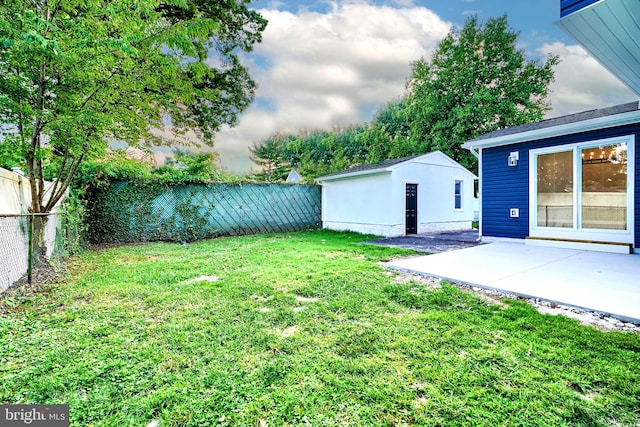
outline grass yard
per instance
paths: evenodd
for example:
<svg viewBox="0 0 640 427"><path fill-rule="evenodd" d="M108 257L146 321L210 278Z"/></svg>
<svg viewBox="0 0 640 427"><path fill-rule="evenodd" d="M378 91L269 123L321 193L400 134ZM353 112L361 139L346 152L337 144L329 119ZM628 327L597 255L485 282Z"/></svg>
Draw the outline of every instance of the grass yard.
<svg viewBox="0 0 640 427"><path fill-rule="evenodd" d="M519 300L497 305L448 285L433 290L415 282L397 283L394 273L386 272L378 262L412 252L359 244L365 237L354 233L312 232L221 238L182 246L175 244L151 244L90 251L73 260L68 278L45 287L33 296L4 298L0 312L0 403L69 403L72 426L145 426L156 419L159 426L281 426L285 425L402 426L640 426L640 334L602 331L563 317L543 315Z"/></svg>

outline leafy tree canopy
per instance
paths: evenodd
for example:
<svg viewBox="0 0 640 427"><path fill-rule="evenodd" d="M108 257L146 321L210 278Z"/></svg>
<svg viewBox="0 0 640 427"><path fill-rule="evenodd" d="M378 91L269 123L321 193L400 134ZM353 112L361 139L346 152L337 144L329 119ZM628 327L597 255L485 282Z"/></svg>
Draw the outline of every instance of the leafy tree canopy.
<svg viewBox="0 0 640 427"><path fill-rule="evenodd" d="M175 182L186 181L211 182L221 180L226 180L225 176L215 163L218 159L216 154L208 152L191 152L183 149L175 148L173 151L174 155L174 159L167 159L165 166L153 169L152 174L156 176L161 176L165 174Z"/></svg>
<svg viewBox="0 0 640 427"><path fill-rule="evenodd" d="M389 159L422 154L437 150L442 151L471 170L476 170L476 159L469 151L462 149L461 144L480 135L500 128L518 125L542 119L547 107L546 100L549 85L553 79L553 68L558 62L558 57L550 56L543 62L527 60L525 53L516 47L518 34L510 29L505 15L481 25L476 17L469 18L461 31L453 30L440 42L430 62L423 59L412 64L412 74L407 84L406 98L386 103L376 114L371 123L332 130L303 131L287 135L277 134L253 145L251 149L255 163L271 171L283 164L296 168L307 181L320 176L365 163L376 163ZM277 174L266 172L277 179Z"/></svg>
<svg viewBox="0 0 640 427"><path fill-rule="evenodd" d="M184 137L187 131L194 131L199 139L212 146L214 132L223 124L235 124L238 115L253 100L255 84L237 58L239 51L250 51L260 40L267 22L256 12L247 8L249 0L141 0L133 2L122 0L103 1L87 0L36 0L32 2L7 0L0 9L0 121L10 126L1 143L12 145L23 161L31 181L33 212L49 212L65 191L79 167L86 158L102 153L109 140L123 140L131 145L188 142ZM47 163L55 173L55 184L45 198L43 181ZM153 129L163 129L161 136Z"/></svg>
<svg viewBox="0 0 640 427"><path fill-rule="evenodd" d="M253 143L249 148L251 154L250 158L254 163L262 168L262 171L255 175L255 178L265 180L270 182L284 180L289 172L289 162L284 158L283 149L290 136L283 133L277 133L261 141Z"/></svg>
<svg viewBox="0 0 640 427"><path fill-rule="evenodd" d="M471 170L476 169L476 160L470 152L461 148L461 144L480 135L502 128L518 125L542 119L548 107L546 100L549 85L554 79L553 67L560 61L557 56L548 56L543 63L527 60L525 52L516 47L518 33L511 30L506 16L490 19L483 26L476 17L469 18L460 32L452 30L439 44L430 62L422 59L414 63L411 77L408 82L407 111L411 122L409 139L422 152L441 150Z"/></svg>

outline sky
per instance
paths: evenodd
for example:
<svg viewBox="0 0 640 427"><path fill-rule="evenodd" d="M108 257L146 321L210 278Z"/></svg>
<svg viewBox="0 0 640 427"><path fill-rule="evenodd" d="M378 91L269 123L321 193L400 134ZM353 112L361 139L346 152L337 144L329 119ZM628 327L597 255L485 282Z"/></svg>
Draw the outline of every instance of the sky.
<svg viewBox="0 0 640 427"><path fill-rule="evenodd" d="M254 0L250 5L269 21L261 44L255 46L254 51L240 57L259 86L254 101L240 117L239 123L233 128L225 127L217 134L213 150L220 155L220 166L233 173L245 173L259 168L249 159L248 147L280 131L293 132L300 130L328 129L371 121L376 111L389 102L405 96L405 83L411 72L411 63L422 58L429 59L438 43L452 28L461 29L468 16L477 15L481 22L506 14L513 30L519 32L518 47L526 52L529 59L543 60L549 54L559 55L562 62L555 68L555 80L551 85L549 118L636 100L635 95L593 59L554 23L559 20L560 0L351 0L347 1L303 0Z"/></svg>

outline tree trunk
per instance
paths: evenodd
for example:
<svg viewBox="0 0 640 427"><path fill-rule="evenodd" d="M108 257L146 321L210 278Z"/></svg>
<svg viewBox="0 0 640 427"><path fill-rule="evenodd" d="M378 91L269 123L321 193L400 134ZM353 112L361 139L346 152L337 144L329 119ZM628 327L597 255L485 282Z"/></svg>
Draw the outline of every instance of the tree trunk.
<svg viewBox="0 0 640 427"><path fill-rule="evenodd" d="M33 215L31 222L30 251L30 263L33 271L45 267L49 265L49 261L47 257L46 236L46 227L49 220L49 215Z"/></svg>

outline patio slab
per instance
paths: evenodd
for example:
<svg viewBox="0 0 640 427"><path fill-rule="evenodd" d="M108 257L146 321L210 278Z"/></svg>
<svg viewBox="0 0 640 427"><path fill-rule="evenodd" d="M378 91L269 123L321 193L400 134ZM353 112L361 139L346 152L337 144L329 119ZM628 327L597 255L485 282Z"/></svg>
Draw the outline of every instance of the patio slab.
<svg viewBox="0 0 640 427"><path fill-rule="evenodd" d="M430 255L398 260L387 263L388 268L436 277L488 289L498 290L520 296L536 298L598 312L629 322L640 324L640 254L625 255L579 250L551 248L527 245L517 242L497 242L478 246Z"/></svg>

